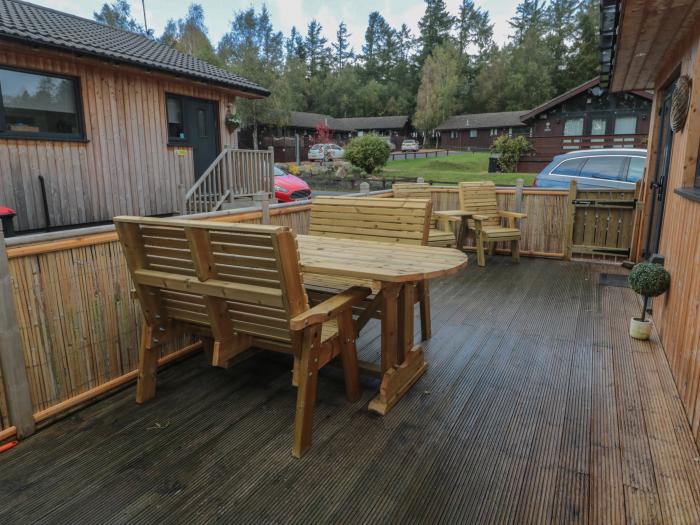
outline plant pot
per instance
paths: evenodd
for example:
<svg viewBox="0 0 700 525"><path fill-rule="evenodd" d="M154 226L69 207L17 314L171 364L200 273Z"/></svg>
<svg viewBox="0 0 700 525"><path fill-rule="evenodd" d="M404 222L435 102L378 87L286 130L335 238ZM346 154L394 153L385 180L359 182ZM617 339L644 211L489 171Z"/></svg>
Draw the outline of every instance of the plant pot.
<svg viewBox="0 0 700 525"><path fill-rule="evenodd" d="M633 338L640 340L648 340L650 336L652 327L651 322L647 320L643 321L638 318L632 318L630 322L629 334Z"/></svg>

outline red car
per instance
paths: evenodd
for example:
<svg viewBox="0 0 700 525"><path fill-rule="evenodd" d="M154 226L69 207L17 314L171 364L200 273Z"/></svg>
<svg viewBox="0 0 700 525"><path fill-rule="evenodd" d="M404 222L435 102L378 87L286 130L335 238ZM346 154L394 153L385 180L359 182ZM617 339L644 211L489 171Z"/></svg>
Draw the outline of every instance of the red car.
<svg viewBox="0 0 700 525"><path fill-rule="evenodd" d="M292 202L298 200L302 200L310 198L311 190L307 183L302 179L291 174L276 166L274 168L274 180L275 198L280 202Z"/></svg>

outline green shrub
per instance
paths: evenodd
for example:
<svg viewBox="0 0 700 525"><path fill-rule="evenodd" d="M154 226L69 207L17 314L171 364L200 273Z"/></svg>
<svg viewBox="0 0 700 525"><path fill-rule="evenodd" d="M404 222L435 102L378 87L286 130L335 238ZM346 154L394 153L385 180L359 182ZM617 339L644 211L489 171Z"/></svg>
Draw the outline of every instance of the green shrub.
<svg viewBox="0 0 700 525"><path fill-rule="evenodd" d="M365 136L353 138L344 148L344 159L348 161L353 165L363 170L369 174L372 174L386 164L389 158L391 150L386 141L374 135L363 135Z"/></svg>
<svg viewBox="0 0 700 525"><path fill-rule="evenodd" d="M500 154L498 161L499 167L503 172L510 173L516 171L518 162L521 156L533 150L532 146L525 137L521 136L514 137L510 137L506 135L500 135L494 142L492 148L496 153Z"/></svg>
<svg viewBox="0 0 700 525"><path fill-rule="evenodd" d="M670 276L662 265L650 263L639 263L633 268L628 278L630 286L635 292L644 297L655 297L664 293L667 291L670 283Z"/></svg>

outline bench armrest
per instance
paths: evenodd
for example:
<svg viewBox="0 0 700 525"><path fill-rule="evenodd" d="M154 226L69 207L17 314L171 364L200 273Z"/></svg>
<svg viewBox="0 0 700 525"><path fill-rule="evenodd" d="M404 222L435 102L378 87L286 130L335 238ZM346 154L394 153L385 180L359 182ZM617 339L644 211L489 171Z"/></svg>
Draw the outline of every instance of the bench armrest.
<svg viewBox="0 0 700 525"><path fill-rule="evenodd" d="M509 218L510 217L517 219L522 219L527 217L527 215L523 213L508 211L499 211L499 215L503 217Z"/></svg>
<svg viewBox="0 0 700 525"><path fill-rule="evenodd" d="M490 217L485 215L474 214L471 218L476 221L484 221L490 219Z"/></svg>
<svg viewBox="0 0 700 525"><path fill-rule="evenodd" d="M358 304L368 296L372 291L368 288L354 286L330 298L302 313L296 316L290 320L290 329L294 331L298 331L315 324L321 324L337 317L339 313Z"/></svg>

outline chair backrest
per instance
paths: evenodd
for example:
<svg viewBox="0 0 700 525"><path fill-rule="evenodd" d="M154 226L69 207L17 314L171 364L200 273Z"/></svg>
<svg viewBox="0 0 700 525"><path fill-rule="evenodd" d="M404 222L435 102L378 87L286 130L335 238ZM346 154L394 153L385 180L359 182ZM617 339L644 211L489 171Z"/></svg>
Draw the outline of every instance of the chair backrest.
<svg viewBox="0 0 700 525"><path fill-rule="evenodd" d="M483 223L487 225L500 225L500 219L495 188L495 184L490 181L477 181L473 182L459 182L459 193L460 209L464 211L471 211L477 214L489 217L490 218Z"/></svg>
<svg viewBox="0 0 700 525"><path fill-rule="evenodd" d="M430 185L427 183L394 183L392 186L393 198L423 198L432 199L432 193L430 189Z"/></svg>
<svg viewBox="0 0 700 525"><path fill-rule="evenodd" d="M431 200L425 199L405 199L358 197L332 197L320 196L313 199L309 235L366 240L380 242L412 244L427 244L432 210Z"/></svg>
<svg viewBox="0 0 700 525"><path fill-rule="evenodd" d="M230 339L234 334L246 334L252 337L286 343L291 341L290 318L308 309L308 300L303 287L295 235L288 227L225 223L221 222L133 217L115 217L114 221L147 322L155 327L167 319L211 329L216 339Z"/></svg>

